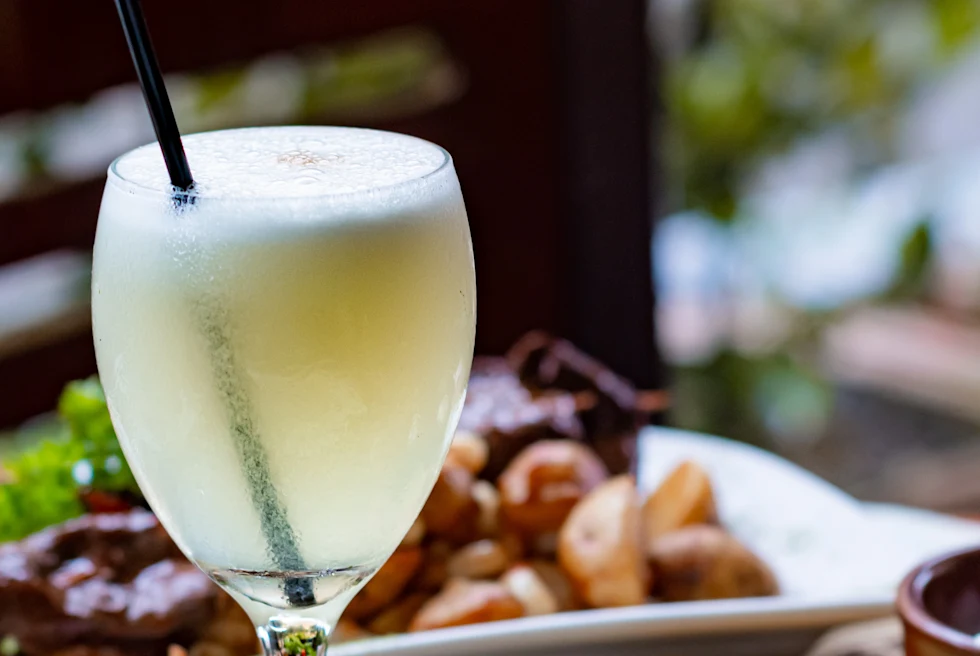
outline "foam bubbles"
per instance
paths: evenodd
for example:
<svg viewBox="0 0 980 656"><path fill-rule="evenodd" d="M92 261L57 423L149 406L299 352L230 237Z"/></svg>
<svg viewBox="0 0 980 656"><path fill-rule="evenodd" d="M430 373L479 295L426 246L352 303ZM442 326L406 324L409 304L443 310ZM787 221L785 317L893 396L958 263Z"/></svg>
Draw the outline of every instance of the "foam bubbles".
<svg viewBox="0 0 980 656"><path fill-rule="evenodd" d="M382 188L417 179L438 169L446 160L445 152L430 143L407 135L364 129L329 127L299 126L295 127L251 128L194 134L183 138L198 195L215 198L236 198L251 197L296 198L349 193ZM126 154L114 166L120 177L140 186L168 192L170 183L158 144L153 143Z"/></svg>

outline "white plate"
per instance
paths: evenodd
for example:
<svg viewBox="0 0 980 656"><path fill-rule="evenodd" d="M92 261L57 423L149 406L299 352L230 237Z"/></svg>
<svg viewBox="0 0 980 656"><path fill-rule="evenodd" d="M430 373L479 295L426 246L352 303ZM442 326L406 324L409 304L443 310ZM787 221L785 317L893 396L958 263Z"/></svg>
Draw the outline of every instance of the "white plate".
<svg viewBox="0 0 980 656"><path fill-rule="evenodd" d="M914 564L939 553L980 543L980 525L921 511L892 506L864 505L806 471L767 452L724 439L661 428L649 428L641 436L640 487L652 490L663 476L681 461L690 458L707 469L714 483L721 521L769 563L780 580L783 595L771 598L647 605L632 608L583 611L360 641L331 648L331 656L494 656L502 654L578 655L610 653L655 655L715 653L756 655L801 653L824 629L837 624L881 616L891 612L897 583Z"/></svg>

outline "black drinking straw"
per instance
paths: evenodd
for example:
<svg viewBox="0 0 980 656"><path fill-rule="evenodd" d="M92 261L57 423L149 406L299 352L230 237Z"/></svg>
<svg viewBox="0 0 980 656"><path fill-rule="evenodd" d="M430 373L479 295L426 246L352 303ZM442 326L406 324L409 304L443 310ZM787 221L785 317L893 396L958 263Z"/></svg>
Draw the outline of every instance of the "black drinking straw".
<svg viewBox="0 0 980 656"><path fill-rule="evenodd" d="M209 344L217 386L229 414L230 427L249 484L252 501L257 511L270 554L280 567L288 571L302 571L307 567L298 548L298 541L272 482L267 456L252 418L251 404L245 391L237 383L241 378L227 331L228 319L219 302L211 297L196 301L200 327ZM139 0L115 0L127 41L175 193L174 202L178 207L193 199L186 193L194 184L171 104L145 22ZM287 578L284 583L284 591L290 603L299 607L308 607L316 604L312 581L308 578Z"/></svg>
<svg viewBox="0 0 980 656"><path fill-rule="evenodd" d="M158 62L154 52L139 0L116 0L116 5L142 90L173 186L179 191L188 191L194 183L173 111Z"/></svg>

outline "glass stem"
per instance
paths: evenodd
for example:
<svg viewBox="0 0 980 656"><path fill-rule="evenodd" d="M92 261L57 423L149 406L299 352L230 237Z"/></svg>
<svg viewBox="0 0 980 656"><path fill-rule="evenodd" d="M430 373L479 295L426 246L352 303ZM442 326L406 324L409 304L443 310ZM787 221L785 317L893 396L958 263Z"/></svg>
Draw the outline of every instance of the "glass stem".
<svg viewBox="0 0 980 656"><path fill-rule="evenodd" d="M327 651L329 627L320 621L309 619L286 617L274 617L269 619L268 624L257 628L257 634L262 645L265 656L325 656Z"/></svg>

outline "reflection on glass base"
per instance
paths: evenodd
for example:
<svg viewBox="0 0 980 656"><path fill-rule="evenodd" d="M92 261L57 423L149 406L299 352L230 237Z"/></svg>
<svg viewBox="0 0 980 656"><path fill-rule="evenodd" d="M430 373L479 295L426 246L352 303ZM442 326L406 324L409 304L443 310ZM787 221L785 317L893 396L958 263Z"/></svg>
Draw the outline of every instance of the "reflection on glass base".
<svg viewBox="0 0 980 656"><path fill-rule="evenodd" d="M265 656L326 656L328 630L324 625L315 621L286 618L273 618L267 625L258 627L257 632Z"/></svg>
<svg viewBox="0 0 980 656"><path fill-rule="evenodd" d="M213 568L202 563L201 567L215 582L227 589L238 593L252 600L273 608L284 610L308 608L323 605L355 587L371 575L376 568L356 567L322 570L294 571L260 571Z"/></svg>

